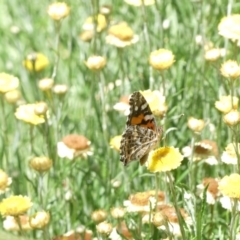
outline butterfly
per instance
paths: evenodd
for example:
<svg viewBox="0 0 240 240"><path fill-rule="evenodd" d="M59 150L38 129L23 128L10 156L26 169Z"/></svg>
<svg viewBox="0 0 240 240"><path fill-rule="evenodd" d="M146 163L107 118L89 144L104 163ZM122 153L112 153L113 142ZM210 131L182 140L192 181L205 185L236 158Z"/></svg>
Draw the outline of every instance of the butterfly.
<svg viewBox="0 0 240 240"><path fill-rule="evenodd" d="M127 119L125 131L123 132L121 141L120 146L120 162L121 160L126 167L131 161L140 160L140 164L143 165L147 161L148 153L157 146L162 134L162 127L157 127L155 119L149 106L146 100L140 92L134 92L130 97L129 101L130 107L130 112Z"/></svg>

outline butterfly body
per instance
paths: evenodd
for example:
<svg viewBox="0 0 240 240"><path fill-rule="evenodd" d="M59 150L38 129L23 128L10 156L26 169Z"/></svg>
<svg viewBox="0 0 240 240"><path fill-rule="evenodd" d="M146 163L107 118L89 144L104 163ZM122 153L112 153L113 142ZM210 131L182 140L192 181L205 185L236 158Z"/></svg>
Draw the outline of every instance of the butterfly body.
<svg viewBox="0 0 240 240"><path fill-rule="evenodd" d="M134 92L130 97L129 103L130 105L130 112L126 124L126 128L123 134L122 133L122 138L120 148L120 161L123 161L124 166L128 165L131 161L136 160L140 160L140 163L143 164L146 162L147 158L149 152L156 147L160 139L162 133L162 129L157 127L155 119L146 100L140 92Z"/></svg>

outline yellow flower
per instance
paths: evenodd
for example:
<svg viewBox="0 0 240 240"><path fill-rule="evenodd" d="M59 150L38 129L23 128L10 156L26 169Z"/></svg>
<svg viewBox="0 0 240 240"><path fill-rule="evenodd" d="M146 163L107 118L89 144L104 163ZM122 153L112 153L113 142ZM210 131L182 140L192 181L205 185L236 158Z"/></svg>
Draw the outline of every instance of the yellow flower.
<svg viewBox="0 0 240 240"><path fill-rule="evenodd" d="M126 22L121 22L119 23L114 25L109 28L107 37L106 38L106 42L111 45L113 45L119 48L123 48L130 45L134 44L139 40L138 36L134 34L133 30L130 28Z"/></svg>
<svg viewBox="0 0 240 240"><path fill-rule="evenodd" d="M101 32L103 30L107 27L107 23L106 18L103 14L99 14L96 16L96 20L95 18L94 16L91 16L86 19L83 25L83 29L87 31L94 30L94 26L95 22L96 21L97 25L97 29L96 27L97 32Z"/></svg>
<svg viewBox="0 0 240 240"><path fill-rule="evenodd" d="M150 152L149 157L148 155L147 167L150 172L162 172L169 171L175 169L181 165L181 161L183 160L183 156L180 154L179 150L173 147L162 147Z"/></svg>
<svg viewBox="0 0 240 240"><path fill-rule="evenodd" d="M226 176L221 179L219 183L219 189L224 196L227 196L231 198L235 198L240 199L240 175L236 173L234 173L229 176Z"/></svg>
<svg viewBox="0 0 240 240"><path fill-rule="evenodd" d="M15 104L19 99L20 101L21 95L21 94L19 90L15 89L16 90L12 90L8 92L6 92L4 96L7 102L11 104Z"/></svg>
<svg viewBox="0 0 240 240"><path fill-rule="evenodd" d="M62 2L56 2L51 4L50 4L47 11L48 15L54 20L58 21L68 16L70 11L70 9L66 3Z"/></svg>
<svg viewBox="0 0 240 240"><path fill-rule="evenodd" d="M27 56L27 58L23 61L23 65L30 71L36 71L36 72L40 71L44 69L49 65L49 61L48 59L44 54L40 53L32 53Z"/></svg>
<svg viewBox="0 0 240 240"><path fill-rule="evenodd" d="M31 159L29 163L30 167L39 172L44 172L49 170L52 166L52 160L47 157L41 156L43 157L36 157L32 159Z"/></svg>
<svg viewBox="0 0 240 240"><path fill-rule="evenodd" d="M215 107L221 112L225 114L229 112L233 109L237 109L238 108L238 104L239 100L237 97L233 96L233 97L229 95L230 96L224 96L220 97L220 100L215 102ZM232 105L233 103L233 107Z"/></svg>
<svg viewBox="0 0 240 240"><path fill-rule="evenodd" d="M6 172L4 172L1 168L0 171L0 195L4 193L10 189L8 188L11 183L12 183L12 179L9 177L8 176Z"/></svg>
<svg viewBox="0 0 240 240"><path fill-rule="evenodd" d="M172 52L172 51L165 49L161 49L151 52L149 59L149 62L152 67L157 70L161 70L159 71L165 70L171 67L172 65L175 61L175 57Z"/></svg>
<svg viewBox="0 0 240 240"><path fill-rule="evenodd" d="M237 40L238 42L240 39L240 16L239 14L235 14L233 15L232 15L222 18L221 21L218 26L218 30L220 35L228 39L230 39L233 41Z"/></svg>
<svg viewBox="0 0 240 240"><path fill-rule="evenodd" d="M240 123L240 112L236 110L231 110L230 112L224 115L223 119L225 123L229 126L234 126Z"/></svg>
<svg viewBox="0 0 240 240"><path fill-rule="evenodd" d="M150 90L146 90L144 91L140 91L140 92L144 97L149 105L152 112L155 116L164 117L166 113L168 108L165 101L166 100L165 96L164 96L159 92L161 91L156 90L152 91Z"/></svg>
<svg viewBox="0 0 240 240"><path fill-rule="evenodd" d="M225 62L221 65L221 70L220 68L221 74L226 78L230 78L228 79L234 80L240 76L240 68L239 64L235 61L231 60L229 60Z"/></svg>
<svg viewBox="0 0 240 240"><path fill-rule="evenodd" d="M110 142L110 146L116 150L119 151L120 149L120 145L122 137L121 135L118 135L116 136L112 138L111 138Z"/></svg>
<svg viewBox="0 0 240 240"><path fill-rule="evenodd" d="M94 71L100 70L105 67L106 63L106 59L104 57L100 56L92 56L90 57L89 57L85 63L87 67L91 70L96 70Z"/></svg>
<svg viewBox="0 0 240 240"><path fill-rule="evenodd" d="M41 211L36 213L31 217L29 222L31 227L34 229L41 229L45 227L49 222L50 218L50 214L49 213L44 211Z"/></svg>
<svg viewBox="0 0 240 240"><path fill-rule="evenodd" d="M220 49L216 48L212 48L214 49L210 49L206 51L205 50L204 58L208 61L213 62L217 60L221 57L221 54Z"/></svg>
<svg viewBox="0 0 240 240"><path fill-rule="evenodd" d="M46 115L48 111L48 106L45 102L41 101L43 102L39 102L35 104L35 106L34 113L38 115L39 116Z"/></svg>
<svg viewBox="0 0 240 240"><path fill-rule="evenodd" d="M151 5L155 4L155 0L123 0L128 4L136 6L140 6L143 5L143 4L147 6L147 5Z"/></svg>
<svg viewBox="0 0 240 240"><path fill-rule="evenodd" d="M0 212L2 216L6 216L8 215L13 216L17 216L21 215L27 211L32 205L32 203L29 197L25 196L19 195L17 196L11 196L7 198L2 200L0 203Z"/></svg>
<svg viewBox="0 0 240 240"><path fill-rule="evenodd" d="M202 131L205 125L205 124L204 120L200 119L196 119L196 118L191 117L188 119L188 123L187 124L190 129L195 132L197 132L197 133Z"/></svg>
<svg viewBox="0 0 240 240"><path fill-rule="evenodd" d="M222 162L226 163L227 164L237 164L237 157L235 148L235 144L231 143L229 143L225 149L225 150L222 155L221 158ZM240 143L238 143L236 147L240 150Z"/></svg>
<svg viewBox="0 0 240 240"><path fill-rule="evenodd" d="M16 89L19 85L19 79L16 77L12 75L10 75L6 73L2 72L1 74L0 72L0 93L5 93Z"/></svg>
<svg viewBox="0 0 240 240"><path fill-rule="evenodd" d="M45 122L45 120L43 116L40 116L35 113L36 104L28 104L24 105L20 105L16 110L15 114L16 118L30 124L35 125L41 124Z"/></svg>

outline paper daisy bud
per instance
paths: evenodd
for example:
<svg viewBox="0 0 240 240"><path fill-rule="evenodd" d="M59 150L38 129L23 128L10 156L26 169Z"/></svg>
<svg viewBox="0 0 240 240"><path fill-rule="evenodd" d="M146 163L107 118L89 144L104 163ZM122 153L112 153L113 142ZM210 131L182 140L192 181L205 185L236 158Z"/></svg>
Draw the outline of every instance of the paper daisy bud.
<svg viewBox="0 0 240 240"><path fill-rule="evenodd" d="M116 207L111 209L111 213L112 217L116 219L120 219L124 217L125 213L125 209L121 207Z"/></svg>
<svg viewBox="0 0 240 240"><path fill-rule="evenodd" d="M122 96L119 101L119 102L114 105L113 108L114 109L120 112L124 112L122 113L126 116L129 115L130 109L129 100L129 96Z"/></svg>
<svg viewBox="0 0 240 240"><path fill-rule="evenodd" d="M112 6L110 5L105 5L107 4L103 5L100 7L100 13L106 16L110 15L112 11Z"/></svg>
<svg viewBox="0 0 240 240"><path fill-rule="evenodd" d="M40 115L45 115L47 113L48 109L48 107L46 103L44 102L39 102L35 104L35 108L34 110L35 114L39 115L42 116Z"/></svg>
<svg viewBox="0 0 240 240"><path fill-rule="evenodd" d="M120 150L120 144L122 136L121 135L117 135L119 136L116 136L112 138L111 137L110 144L111 148L112 148L118 151Z"/></svg>
<svg viewBox="0 0 240 240"><path fill-rule="evenodd" d="M233 96L229 96L231 95L227 96L224 96L220 97L220 100L215 102L215 107L221 112L225 114L229 112L233 109L237 109L238 108L238 104L239 100L237 97Z"/></svg>
<svg viewBox="0 0 240 240"><path fill-rule="evenodd" d="M94 31L95 25L96 24L97 24L96 28L97 32L101 32L102 31L107 27L107 23L106 18L103 14L99 14L96 16L91 16L86 19L84 23L82 28L84 29L82 30L90 31Z"/></svg>
<svg viewBox="0 0 240 240"><path fill-rule="evenodd" d="M97 211L92 212L91 217L92 220L97 223L102 222L107 218L107 212L105 210L101 209L99 210L95 210Z"/></svg>
<svg viewBox="0 0 240 240"><path fill-rule="evenodd" d="M183 155L179 152L179 150L173 147L162 147L150 152L148 158L147 163L147 167L150 172L164 172L172 170L177 168L180 166L183 159Z"/></svg>
<svg viewBox="0 0 240 240"><path fill-rule="evenodd" d="M8 231L19 231L19 225L16 220L15 217L11 216L6 216L5 220L3 222L3 228ZM31 227L29 223L29 217L25 215L21 215L20 217L19 215L19 218L21 225L22 230L31 230Z"/></svg>
<svg viewBox="0 0 240 240"><path fill-rule="evenodd" d="M30 160L29 165L30 167L36 171L41 172L45 172L49 170L52 166L52 160L47 157L41 156L43 157L36 157Z"/></svg>
<svg viewBox="0 0 240 240"><path fill-rule="evenodd" d="M146 5L146 6L155 4L155 0L124 0L127 4L135 6L137 6L137 7L142 5Z"/></svg>
<svg viewBox="0 0 240 240"><path fill-rule="evenodd" d="M38 85L39 89L43 91L47 91L51 90L54 84L54 80L51 78L46 78L39 80Z"/></svg>
<svg viewBox="0 0 240 240"><path fill-rule="evenodd" d="M15 90L17 87L18 89L19 83L19 79L16 77L12 75L10 75L6 73L2 72L1 74L0 72L0 93L6 93L10 91Z"/></svg>
<svg viewBox="0 0 240 240"><path fill-rule="evenodd" d="M240 123L240 112L236 110L231 110L230 112L224 115L223 119L225 123L229 126L234 126Z"/></svg>
<svg viewBox="0 0 240 240"><path fill-rule="evenodd" d="M232 174L224 177L220 180L219 185L219 189L224 196L229 196L227 197L239 199L240 197L240 175L236 173L234 173Z"/></svg>
<svg viewBox="0 0 240 240"><path fill-rule="evenodd" d="M94 35L94 32L91 30L85 30L87 31L83 31L79 36L80 39L85 42L89 42L93 39Z"/></svg>
<svg viewBox="0 0 240 240"><path fill-rule="evenodd" d="M237 164L238 160L237 159L236 149L237 147L240 151L240 143L236 144L238 145L231 143L229 143L225 149L225 150L222 155L221 158L222 162L226 163L227 164L235 164L233 165Z"/></svg>
<svg viewBox="0 0 240 240"><path fill-rule="evenodd" d="M200 119L196 119L196 118L191 117L188 119L188 123L187 124L189 128L190 129L194 132L198 132L197 133L202 131L205 125L205 124L204 120Z"/></svg>
<svg viewBox="0 0 240 240"><path fill-rule="evenodd" d="M113 227L111 223L106 222L103 222L99 223L96 227L98 233L104 236L109 236L113 229Z"/></svg>
<svg viewBox="0 0 240 240"><path fill-rule="evenodd" d="M152 221L155 226L158 227L159 227L165 224L166 220L165 216L160 212L156 212L153 217Z"/></svg>
<svg viewBox="0 0 240 240"><path fill-rule="evenodd" d="M111 182L112 187L115 188L119 188L121 185L122 184L121 181L120 181L116 179L112 179Z"/></svg>
<svg viewBox="0 0 240 240"><path fill-rule="evenodd" d="M26 105L21 105L17 108L15 113L15 117L20 120L30 124L35 125L41 124L45 122L44 116L40 116L35 113L35 110L36 104L24 104Z"/></svg>
<svg viewBox="0 0 240 240"><path fill-rule="evenodd" d="M51 4L50 4L47 11L48 15L54 20L57 21L61 20L69 15L70 9L66 3L62 2L56 2Z"/></svg>
<svg viewBox="0 0 240 240"><path fill-rule="evenodd" d="M231 60L229 60L225 62L221 65L220 71L223 77L224 76L226 78L231 79L229 80L234 80L240 76L240 68L239 64L235 61Z"/></svg>
<svg viewBox="0 0 240 240"><path fill-rule="evenodd" d="M108 34L106 38L106 42L111 45L113 45L119 48L123 48L136 43L137 41L138 43L139 38L138 36L134 34L133 30L130 28L126 22L120 22L120 23L113 25L108 29Z"/></svg>
<svg viewBox="0 0 240 240"><path fill-rule="evenodd" d="M63 84L56 84L55 86L54 84L53 91L54 93L60 96L65 95L68 90L68 89L67 85Z"/></svg>
<svg viewBox="0 0 240 240"><path fill-rule="evenodd" d="M234 14L226 17L222 18L218 26L218 30L220 35L228 39L230 39L233 41L239 41L240 39L240 35L239 31L240 25L240 15L238 14Z"/></svg>
<svg viewBox="0 0 240 240"><path fill-rule="evenodd" d="M49 61L47 57L43 54L42 53L38 53L32 52L34 53L29 54L23 62L24 67L30 71L30 72L34 71L38 72L44 69L49 65Z"/></svg>
<svg viewBox="0 0 240 240"><path fill-rule="evenodd" d="M4 96L7 102L11 104L14 104L18 102L18 100L22 99L21 98L21 94L19 90L15 89L16 90L12 90L8 92L6 92Z"/></svg>
<svg viewBox="0 0 240 240"><path fill-rule="evenodd" d="M165 49L161 49L151 52L149 59L149 62L152 67L157 70L161 70L159 71L165 70L171 67L172 65L175 61L175 57L172 52L172 51Z"/></svg>
<svg viewBox="0 0 240 240"><path fill-rule="evenodd" d="M4 193L10 189L8 188L11 184L12 183L12 179L8 176L6 172L4 172L1 168L0 171L0 195Z"/></svg>
<svg viewBox="0 0 240 240"><path fill-rule="evenodd" d="M29 197L20 195L18 196L11 196L2 200L0 203L0 212L2 216L8 216L6 215L14 216L18 216L23 214L28 211L28 210L32 205L32 203Z"/></svg>
<svg viewBox="0 0 240 240"><path fill-rule="evenodd" d="M91 70L95 70L96 71L100 70L104 68L106 64L106 59L104 57L100 56L92 56L90 57L89 57L85 63L87 67Z"/></svg>
<svg viewBox="0 0 240 240"><path fill-rule="evenodd" d="M221 54L220 49L216 48L212 48L214 49L207 50L204 55L204 58L208 61L213 62L217 60L221 57Z"/></svg>
<svg viewBox="0 0 240 240"><path fill-rule="evenodd" d="M30 222L29 220L30 226L34 229L42 229L48 224L50 219L50 215L49 213L44 211L41 211L34 214L34 215L30 217Z"/></svg>
<svg viewBox="0 0 240 240"><path fill-rule="evenodd" d="M71 134L64 137L61 142L58 142L57 146L58 156L62 158L66 157L67 158L71 160L78 156L87 157L88 155L92 155L92 152L90 148L91 142L85 137L81 135L73 134Z"/></svg>

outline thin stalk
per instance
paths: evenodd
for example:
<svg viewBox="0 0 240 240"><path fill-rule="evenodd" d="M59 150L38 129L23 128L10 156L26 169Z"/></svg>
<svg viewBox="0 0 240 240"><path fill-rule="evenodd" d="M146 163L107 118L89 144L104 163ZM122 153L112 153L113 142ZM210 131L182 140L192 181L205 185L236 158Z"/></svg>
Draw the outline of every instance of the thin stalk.
<svg viewBox="0 0 240 240"><path fill-rule="evenodd" d="M44 204L43 199L44 193L43 184L44 186L43 181L43 175L41 172L39 175L39 183L38 190L39 190L38 192L40 205L43 210L44 208Z"/></svg>
<svg viewBox="0 0 240 240"><path fill-rule="evenodd" d="M235 240L236 238L236 230L238 219L238 215L237 211L238 201L237 199L233 199L232 214L230 226L229 233L230 233L229 240Z"/></svg>
<svg viewBox="0 0 240 240"><path fill-rule="evenodd" d="M166 95L166 90L165 79L165 75L164 71L160 71L160 72L162 79L162 85L163 91L163 95L166 96L165 93Z"/></svg>
<svg viewBox="0 0 240 240"><path fill-rule="evenodd" d="M172 177L170 173L170 172L165 173L167 174L169 181L169 189L173 198L173 200L174 208L175 208L178 219L179 224L182 237L183 240L187 239L186 236L185 231L183 226L185 223L183 218L178 207L176 192L174 187Z"/></svg>
<svg viewBox="0 0 240 240"><path fill-rule="evenodd" d="M195 191L195 186L194 182L195 183L194 179L195 177L193 173L195 172L193 171L194 165L193 159L194 155L194 149L195 141L195 137L193 134L191 141L191 150L192 150L189 163L189 188L192 193L196 192Z"/></svg>
<svg viewBox="0 0 240 240"><path fill-rule="evenodd" d="M158 197L159 183L158 178L159 180L159 172L156 172L155 175L155 195L156 203L155 210L157 210Z"/></svg>
<svg viewBox="0 0 240 240"><path fill-rule="evenodd" d="M16 216L14 217L19 227L19 235L22 236L24 235L23 232L22 226L20 218L20 216Z"/></svg>
<svg viewBox="0 0 240 240"><path fill-rule="evenodd" d="M34 137L33 130L34 132L34 127L31 123L30 126L29 130L30 140L30 153L33 154L34 152Z"/></svg>

